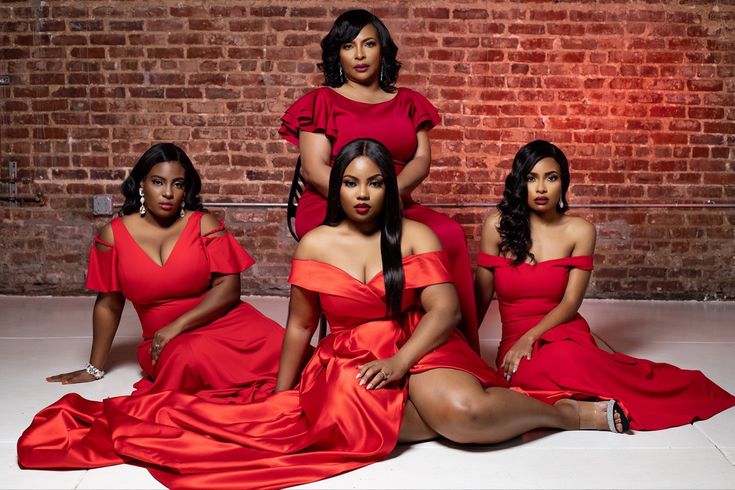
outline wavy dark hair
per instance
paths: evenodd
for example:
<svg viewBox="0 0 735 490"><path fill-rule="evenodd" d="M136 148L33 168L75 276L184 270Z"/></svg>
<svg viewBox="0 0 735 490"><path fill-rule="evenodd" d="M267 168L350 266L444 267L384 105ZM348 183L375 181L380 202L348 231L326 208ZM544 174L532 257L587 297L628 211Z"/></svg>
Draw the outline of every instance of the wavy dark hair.
<svg viewBox="0 0 735 490"><path fill-rule="evenodd" d="M530 249L532 244L529 219L530 213L527 203L528 192L526 180L535 165L544 158L551 157L559 164L561 177L562 189L560 201L556 206L556 210L560 213L564 213L570 208L565 197L570 183L569 167L567 159L562 150L547 141L535 140L522 147L517 153L514 159L511 172L505 179L505 187L502 200L497 206L501 216L498 230L501 238L500 247L501 255L510 252L514 259L512 264L517 265L525 262L528 256L534 263L536 259Z"/></svg>
<svg viewBox="0 0 735 490"><path fill-rule="evenodd" d="M324 85L332 87L339 87L345 83L345 78L339 73L340 61L339 56L342 45L353 40L367 24L372 24L377 31L381 50L381 65L380 69L382 74L379 78L379 84L381 89L392 94L396 89L395 85L402 64L397 59L398 48L392 39L388 30L379 18L364 9L357 9L344 12L337 18L329 32L321 41L322 55L322 62L317 65L324 75Z"/></svg>
<svg viewBox="0 0 735 490"><path fill-rule="evenodd" d="M149 148L139 159L121 186L121 192L126 199L118 215L129 215L139 211L141 205L139 191L141 183L155 165L164 162L178 162L185 170L184 190L185 188L184 208L191 210L204 210L199 194L201 190L201 179L192 162L183 149L172 143L158 143Z"/></svg>
<svg viewBox="0 0 735 490"><path fill-rule="evenodd" d="M384 283L386 292L386 316L398 318L401 313L403 288L405 283L401 252L402 218L397 180L392 158L386 147L376 140L367 138L354 140L344 146L337 155L330 174L326 216L323 225L335 226L347 218L340 204L340 191L345 170L352 161L361 156L367 157L377 165L382 174L385 192L383 207L379 217L381 230L380 241Z"/></svg>

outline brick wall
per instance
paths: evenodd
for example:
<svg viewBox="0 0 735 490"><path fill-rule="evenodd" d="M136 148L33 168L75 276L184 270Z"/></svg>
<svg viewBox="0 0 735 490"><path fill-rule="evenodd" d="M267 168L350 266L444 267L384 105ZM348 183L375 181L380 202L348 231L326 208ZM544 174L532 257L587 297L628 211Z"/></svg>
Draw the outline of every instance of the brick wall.
<svg viewBox="0 0 735 490"><path fill-rule="evenodd" d="M399 84L420 90L441 109L443 124L431 133L434 158L432 174L417 196L426 203L491 203L497 200L513 153L534 137L552 140L568 153L572 168L571 202L576 212L596 222L600 236L596 269L589 296L617 298L698 299L735 299L735 209L592 209L581 206L588 203L735 203L735 1L713 0L487 1L370 2L395 35L404 67ZM0 294L76 294L82 291L87 248L95 229L107 220L91 216L92 194L116 194L126 171L152 142L167 140L183 145L202 171L205 201L285 202L295 153L276 133L281 114L295 98L321 83L315 64L320 54L318 43L338 13L363 2L271 1L241 2L162 1L4 1L0 6L0 73L12 76L11 86L0 87L0 176L6 176L9 161L18 162L18 193L43 193L45 204L11 208L0 202ZM285 228L283 208L217 210L259 262L243 280L246 293L286 294L289 257L295 247ZM488 208L443 208L465 226L473 255L477 251L477 227Z"/></svg>

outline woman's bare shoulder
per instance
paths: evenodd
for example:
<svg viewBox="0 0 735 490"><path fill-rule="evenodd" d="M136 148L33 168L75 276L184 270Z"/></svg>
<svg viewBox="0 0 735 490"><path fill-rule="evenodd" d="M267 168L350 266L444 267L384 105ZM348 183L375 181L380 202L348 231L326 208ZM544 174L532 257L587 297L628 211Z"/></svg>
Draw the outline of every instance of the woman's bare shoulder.
<svg viewBox="0 0 735 490"><path fill-rule="evenodd" d="M408 249L410 254L415 254L424 253L442 250L441 244L436 235L427 225L409 219L403 218L402 242L403 248Z"/></svg>
<svg viewBox="0 0 735 490"><path fill-rule="evenodd" d="M331 226L321 225L306 233L300 240L293 258L304 260L322 260L325 254L325 250L329 249L335 238L335 228Z"/></svg>

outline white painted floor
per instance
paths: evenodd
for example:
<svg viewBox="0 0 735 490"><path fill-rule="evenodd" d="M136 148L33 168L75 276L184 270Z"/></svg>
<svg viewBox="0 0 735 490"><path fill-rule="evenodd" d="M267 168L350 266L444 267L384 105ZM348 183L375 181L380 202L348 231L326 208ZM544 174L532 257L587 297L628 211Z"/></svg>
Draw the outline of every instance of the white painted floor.
<svg viewBox="0 0 735 490"><path fill-rule="evenodd" d="M538 431L501 445L462 447L439 441L399 447L388 460L307 486L303 488L621 488L735 488L735 408L693 425L654 432L640 432L630 435L583 431L569 432ZM108 375L101 381L72 387L46 383L45 376L79 368L86 363L91 339L90 317L93 298L0 297L0 384L3 394L0 406L0 488L110 489L115 488L163 488L144 469L127 465L84 471L21 471L16 465L15 442L37 411L72 390L94 400L129 393L132 383L139 378L134 349L139 337L139 326L132 307L128 305L114 345ZM617 350L634 356L669 362L684 368L699 369L731 393L735 391L735 303L645 302L586 300L582 310L596 333ZM499 335L497 310L490 312L481 330L484 357L492 364ZM252 297L247 300L280 323L286 322L286 298Z"/></svg>

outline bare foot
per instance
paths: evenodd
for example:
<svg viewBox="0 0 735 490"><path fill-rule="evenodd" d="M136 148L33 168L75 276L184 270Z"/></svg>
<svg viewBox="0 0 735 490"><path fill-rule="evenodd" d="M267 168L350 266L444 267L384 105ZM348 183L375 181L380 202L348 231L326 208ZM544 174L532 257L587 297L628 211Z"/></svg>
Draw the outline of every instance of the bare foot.
<svg viewBox="0 0 735 490"><path fill-rule="evenodd" d="M571 426L567 427L571 429L611 431L608 423L608 401L590 402L581 401L570 399L563 399L556 402L554 405L564 412L569 418ZM620 413L614 412L613 417L615 428L615 432L622 433L625 428Z"/></svg>

